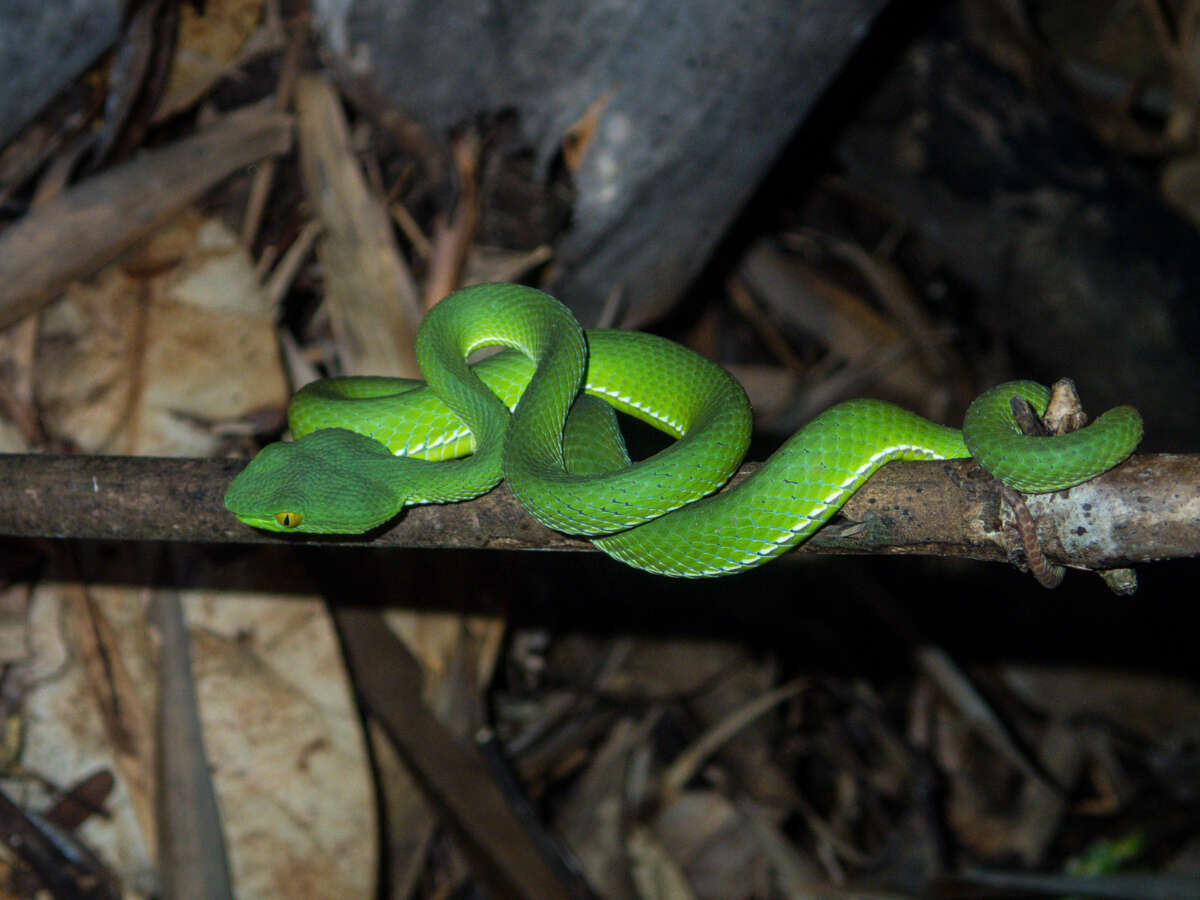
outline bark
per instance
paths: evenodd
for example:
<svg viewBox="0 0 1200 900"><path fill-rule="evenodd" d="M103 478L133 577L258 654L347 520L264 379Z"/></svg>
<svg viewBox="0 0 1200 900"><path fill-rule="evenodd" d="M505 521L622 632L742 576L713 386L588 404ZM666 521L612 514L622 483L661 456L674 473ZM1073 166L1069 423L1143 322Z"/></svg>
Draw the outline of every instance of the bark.
<svg viewBox="0 0 1200 900"><path fill-rule="evenodd" d="M596 325L614 291L620 297L626 327L644 323L671 308L807 114L866 34L885 3L880 0L611 0L607 2L523 0L501 4L446 4L437 0L355 0L348 2L317 1L314 8L318 29L347 92L384 121L402 109L441 138L457 126L500 113L513 113L522 143L531 147L544 172L560 151L572 173L576 195L570 232L556 245L555 276L547 287L571 306L585 325Z"/></svg>
<svg viewBox="0 0 1200 900"><path fill-rule="evenodd" d="M120 33L123 4L118 0L7 0L3 7L3 23L0 27L0 74L4 88L0 93L0 148L62 90L66 88L116 41Z"/></svg>

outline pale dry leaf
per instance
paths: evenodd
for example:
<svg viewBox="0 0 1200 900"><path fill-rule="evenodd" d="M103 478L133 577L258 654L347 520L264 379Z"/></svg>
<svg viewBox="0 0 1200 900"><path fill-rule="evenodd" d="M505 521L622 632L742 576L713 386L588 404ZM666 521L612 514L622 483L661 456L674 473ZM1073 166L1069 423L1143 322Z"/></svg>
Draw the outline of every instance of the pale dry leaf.
<svg viewBox="0 0 1200 900"><path fill-rule="evenodd" d="M649 722L636 723L624 718L616 721L591 759L585 771L573 783L558 812L554 827L571 849L589 883L601 897L623 898L628 896L628 880L623 857L625 851L629 757L637 745L646 741Z"/></svg>
<svg viewBox="0 0 1200 900"><path fill-rule="evenodd" d="M1167 162L1162 171L1160 188L1164 199L1167 203L1189 219L1195 225L1200 225L1200 156L1193 155L1175 157Z"/></svg>
<svg viewBox="0 0 1200 900"><path fill-rule="evenodd" d="M288 392L268 306L249 259L233 232L220 223L188 212L130 257L103 270L90 284L76 284L44 314L35 373L35 387L47 432L88 452L201 456L215 452L218 441L211 424L243 417L259 409L284 406Z"/></svg>
<svg viewBox="0 0 1200 900"><path fill-rule="evenodd" d="M0 418L0 453L20 453L25 452L29 449L18 428L6 418Z"/></svg>
<svg viewBox="0 0 1200 900"><path fill-rule="evenodd" d="M0 331L0 388L6 396L5 407L12 404L22 408L24 417L32 420L32 362L36 340L36 323L32 318ZM23 453L30 449L28 443L31 429L27 426L22 428L19 420L22 416L22 411L2 407L0 411L0 453Z"/></svg>
<svg viewBox="0 0 1200 900"><path fill-rule="evenodd" d="M650 829L642 825L633 829L627 841L627 850L632 862L631 874L641 900L697 900L701 896L693 892L682 870Z"/></svg>
<svg viewBox="0 0 1200 900"><path fill-rule="evenodd" d="M254 900L293 895L315 900L374 896L377 855L377 823L366 754L346 675L325 609L318 600L289 595L185 592L184 597L191 633L191 651L201 719L238 896ZM36 589L30 615L31 656L18 670L26 686L21 768L64 787L101 768L117 774L117 787L105 807L110 816L89 818L80 835L136 894L154 891L153 754L147 733L154 716L157 652L146 617L149 592L113 586L88 589L108 635L104 675L88 663L87 641L80 641L78 586L47 583ZM22 803L37 811L53 802L38 779L9 779L5 784ZM106 695L116 695L123 737L117 738L103 711Z"/></svg>
<svg viewBox="0 0 1200 900"><path fill-rule="evenodd" d="M466 616L455 613L414 613L403 610L387 610L384 617L390 629L401 639L420 662L426 681L424 686L426 699L430 700L437 696L440 683L447 676L452 659L462 651L462 645L465 640L475 647L476 666L475 683L481 687L490 681L500 652L505 623L502 617L481 615Z"/></svg>
<svg viewBox="0 0 1200 900"><path fill-rule="evenodd" d="M106 817L91 816L79 830L79 837L110 867L130 890L129 896L147 895L156 888L150 795L147 778L153 761L117 751L99 701L98 687L89 676L85 650L80 646L73 621L80 621L78 586L46 582L35 589L30 610L30 640L32 655L13 672L23 685L23 737L18 772L36 773L37 778L13 777L4 783L19 804L35 811L47 809L56 798L46 791L46 784L66 787L97 771L108 770L116 775L116 786L105 805ZM132 694L121 693L120 703L152 715L154 682L146 662L150 650L142 596L130 589L93 589L92 597L120 649L109 662L123 670L121 679L104 679L103 689L110 690L118 683L132 687Z"/></svg>
<svg viewBox="0 0 1200 900"><path fill-rule="evenodd" d="M999 673L1005 685L1033 709L1060 719L1100 719L1120 726L1123 731L1154 741L1162 741L1200 720L1200 691L1193 682L1187 679L1152 673L1124 672L1095 667L1071 666L1008 665L1000 668Z"/></svg>
<svg viewBox="0 0 1200 900"><path fill-rule="evenodd" d="M29 656L28 619L30 600L30 586L22 581L0 588L0 665L21 661Z"/></svg>
<svg viewBox="0 0 1200 900"><path fill-rule="evenodd" d="M619 668L611 672L601 687L607 694L666 700L695 693L721 674L744 662L746 654L744 649L733 643L684 639L643 639L633 641Z"/></svg>
<svg viewBox="0 0 1200 900"><path fill-rule="evenodd" d="M193 663L200 712L239 897L263 899L296 895L310 899L374 897L378 857L378 824L366 748L349 681L328 613L321 600L298 593L262 594L224 591L184 591L182 598L192 638ZM248 557L225 572L228 584L248 583L262 566L285 568L288 554Z"/></svg>
<svg viewBox="0 0 1200 900"><path fill-rule="evenodd" d="M262 16L263 0L207 0L200 12L194 4L180 4L180 17L177 48L172 58L166 89L155 115L160 120L189 107L210 90L218 80L226 75L247 43Z"/></svg>
<svg viewBox="0 0 1200 900"><path fill-rule="evenodd" d="M713 899L742 895L750 884L766 870L756 838L745 825L740 814L729 798L715 790L683 790L660 812L654 823L654 833L667 854L680 866L697 897Z"/></svg>
<svg viewBox="0 0 1200 900"><path fill-rule="evenodd" d="M375 809L361 732L329 619L321 603L284 594L225 593L185 594L200 716L239 898L303 896L310 900L374 896L377 855ZM85 285L76 285L44 315L34 382L49 431L89 451L203 455L217 448L212 424L285 403L287 394L269 303L235 234L218 221L190 211ZM153 759L145 737L154 718L156 658L146 614L147 591L117 587L91 588L93 616L102 615L109 673L91 664L86 628L63 625L79 620L79 586L44 586L33 610L26 747L20 763L64 786L102 765L119 775L109 821L89 820L85 836L126 883L153 889ZM113 707L139 727L113 727ZM134 570L152 565L151 560L125 562Z"/></svg>
<svg viewBox="0 0 1200 900"><path fill-rule="evenodd" d="M193 660L202 722L239 898L301 896L311 900L332 900L374 897L377 858L375 814L362 737L322 604L318 601L226 596L217 602L226 621L230 611L245 610L245 626L267 641L268 655L233 635L218 634L191 621Z"/></svg>

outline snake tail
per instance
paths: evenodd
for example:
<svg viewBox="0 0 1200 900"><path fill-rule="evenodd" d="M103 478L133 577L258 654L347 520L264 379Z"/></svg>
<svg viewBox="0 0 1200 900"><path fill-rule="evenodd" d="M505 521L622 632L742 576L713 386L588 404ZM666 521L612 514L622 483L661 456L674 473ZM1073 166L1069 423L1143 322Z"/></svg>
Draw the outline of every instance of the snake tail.
<svg viewBox="0 0 1200 900"><path fill-rule="evenodd" d="M1009 400L1021 396L1043 415L1050 390L1034 382L1010 382L982 394L967 411L962 431L938 425L890 403L872 399L849 400L822 413L790 439L749 477L721 491L740 463L750 439L751 410L743 389L724 369L672 341L639 332L583 329L565 306L547 294L515 284L486 284L459 290L431 309L417 335L416 353L426 382L372 377L331 378L301 389L288 408L293 441L269 445L231 482L225 504L242 522L266 530L354 534L378 528L410 504L455 502L483 494L503 478L526 511L553 529L589 537L606 553L635 567L670 576L701 577L732 574L759 565L809 538L881 466L893 459L945 459L972 456L1001 481L1023 492L1057 491L1096 476L1130 455L1142 436L1141 418L1130 406L1113 409L1079 432L1052 438L1026 437L1016 426ZM650 458L630 463L613 410L641 419L677 440ZM507 348L474 364L467 362L474 352L492 344Z"/></svg>

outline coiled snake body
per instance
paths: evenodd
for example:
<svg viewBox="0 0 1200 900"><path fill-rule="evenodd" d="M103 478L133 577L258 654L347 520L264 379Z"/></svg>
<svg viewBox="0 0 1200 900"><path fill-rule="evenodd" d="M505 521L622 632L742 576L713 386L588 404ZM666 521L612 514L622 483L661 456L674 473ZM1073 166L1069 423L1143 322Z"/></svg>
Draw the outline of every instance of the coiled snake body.
<svg viewBox="0 0 1200 900"><path fill-rule="evenodd" d="M553 529L591 537L601 550L633 566L667 575L693 577L730 574L761 564L810 537L880 465L894 459L943 459L973 456L993 475L1017 490L1034 493L1064 489L1093 477L1127 458L1141 438L1141 418L1130 406L1113 409L1082 430L1052 439L1022 436L1009 409L1010 396L1025 397L1041 416L1050 390L1031 381L1010 382L984 393L969 407L962 432L935 424L890 403L864 398L830 408L795 434L748 478L726 492L714 493L738 467L750 438L751 412L743 390L725 370L671 341L638 332L595 330L585 333L565 305L532 288L508 284L487 284L459 290L430 310L417 335L417 357L427 381L366 377L327 379L300 390L288 408L294 441L268 445L229 485L226 507L244 523L267 530L359 534L380 526L410 504L455 502L478 496L505 479L525 510ZM679 439L651 458L630 464L612 409L641 419ZM511 348L473 365L466 363L473 351L492 344Z"/></svg>

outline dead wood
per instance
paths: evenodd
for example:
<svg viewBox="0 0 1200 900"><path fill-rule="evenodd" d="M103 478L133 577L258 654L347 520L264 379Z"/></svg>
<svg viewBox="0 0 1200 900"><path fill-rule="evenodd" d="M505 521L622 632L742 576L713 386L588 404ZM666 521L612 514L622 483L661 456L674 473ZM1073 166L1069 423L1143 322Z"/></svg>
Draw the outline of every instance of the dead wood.
<svg viewBox="0 0 1200 900"><path fill-rule="evenodd" d="M17 322L57 296L72 280L90 275L177 214L233 172L273 154L287 152L291 139L291 117L268 109L251 108L230 115L195 136L159 150L150 151L71 188L56 199L45 204L0 234L0 328Z"/></svg>

